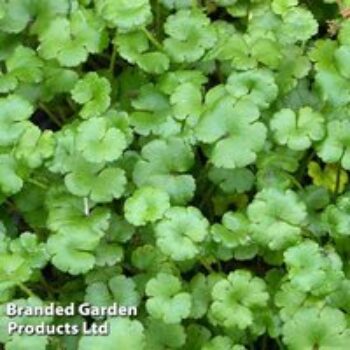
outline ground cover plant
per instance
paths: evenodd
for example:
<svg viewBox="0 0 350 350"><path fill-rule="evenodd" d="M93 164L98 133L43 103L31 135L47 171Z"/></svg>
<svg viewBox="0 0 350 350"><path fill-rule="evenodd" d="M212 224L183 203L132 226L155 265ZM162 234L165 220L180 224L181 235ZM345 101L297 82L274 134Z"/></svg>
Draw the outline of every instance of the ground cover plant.
<svg viewBox="0 0 350 350"><path fill-rule="evenodd" d="M208 350L277 349L308 350L348 350L350 345L350 187L347 175L350 168L350 1L244 0L0 0L0 303L0 342L5 350L155 350L168 349ZM42 306L53 302L62 305L89 303L96 306L121 305L138 307L137 317L70 317L54 316L9 318L5 305ZM7 328L10 321L27 326L107 322L110 331L108 336L8 334Z"/></svg>

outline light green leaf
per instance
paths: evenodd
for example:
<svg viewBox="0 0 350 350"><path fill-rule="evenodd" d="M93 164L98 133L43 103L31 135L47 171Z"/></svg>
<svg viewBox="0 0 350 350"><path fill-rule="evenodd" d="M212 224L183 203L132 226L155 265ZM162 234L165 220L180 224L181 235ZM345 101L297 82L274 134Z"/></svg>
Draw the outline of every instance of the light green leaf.
<svg viewBox="0 0 350 350"><path fill-rule="evenodd" d="M139 56L136 63L138 64L141 69L148 73L158 74L162 74L169 69L170 62L168 56L161 52L148 52Z"/></svg>
<svg viewBox="0 0 350 350"><path fill-rule="evenodd" d="M21 335L15 335L6 345L5 349L8 350L26 350L30 349L41 350L46 350L49 342L49 340L48 336L37 336Z"/></svg>
<svg viewBox="0 0 350 350"><path fill-rule="evenodd" d="M211 48L214 44L216 40L215 31L210 25L209 19L202 13L198 11L180 10L175 14L168 17L165 26L165 32L169 37L164 40L164 46L166 51L173 60L178 63L185 62L193 62L199 59L204 55L205 51Z"/></svg>
<svg viewBox="0 0 350 350"><path fill-rule="evenodd" d="M327 125L327 134L325 139L322 143L318 148L318 154L321 159L327 163L331 163L340 162L343 167L347 170L350 170L350 140L349 136L350 128L350 122L347 120L332 120Z"/></svg>
<svg viewBox="0 0 350 350"><path fill-rule="evenodd" d="M350 199L348 195L345 195L338 198L336 203L328 206L324 212L322 217L325 222L327 226L327 230L331 236L336 237L346 236L350 235L350 219L349 215L350 207Z"/></svg>
<svg viewBox="0 0 350 350"><path fill-rule="evenodd" d="M278 143L282 145L286 145L291 149L297 151L305 150L311 146L312 142L321 140L325 133L324 127L325 119L320 113L314 111L309 107L305 107L300 109L297 113L289 109L283 109L273 115L270 124L272 130Z"/></svg>
<svg viewBox="0 0 350 350"><path fill-rule="evenodd" d="M145 342L144 329L142 325L139 321L125 318L121 318L113 318L107 321L110 329L108 336L83 336L80 340L78 350L94 350L98 349L111 350L115 349L116 344L118 344L118 349L123 350L143 350L145 347Z"/></svg>
<svg viewBox="0 0 350 350"><path fill-rule="evenodd" d="M212 290L212 297L213 301L210 308L210 319L213 324L231 328L245 329L250 326L252 326L255 318L255 313L262 308L266 307L269 296L266 290L266 286L264 281L257 277L253 277L250 272L242 270L236 270L235 272L231 272L226 279L221 280L215 284ZM235 309L235 313L231 311Z"/></svg>
<svg viewBox="0 0 350 350"><path fill-rule="evenodd" d="M116 1L112 0L95 0L95 2L97 13L105 19L110 27L116 27L124 31L128 31L137 28L146 24L151 20L152 16L149 0L134 0L131 2L127 0L120 0Z"/></svg>
<svg viewBox="0 0 350 350"><path fill-rule="evenodd" d="M260 115L256 105L248 100L241 100L235 104L235 100L229 97L225 97L208 106L208 110L203 115L196 128L197 136L202 142L215 143L211 153L211 158L215 166L219 168L223 167L229 169L240 168L252 163L256 160L256 153L262 149L266 135L266 129L264 125L258 121Z"/></svg>
<svg viewBox="0 0 350 350"><path fill-rule="evenodd" d="M248 205L248 216L251 223L251 231L255 240L260 244L272 250L280 250L300 242L302 233L302 226L305 225L305 220L307 216L306 207L304 203L300 200L296 194L292 190L282 191L271 188L266 188L257 194L252 202Z"/></svg>
<svg viewBox="0 0 350 350"><path fill-rule="evenodd" d="M124 193L127 182L124 170L116 167L109 167L103 168L99 165L95 164L80 162L73 169L73 171L66 176L64 181L67 188L74 195L82 197L89 197L96 202L109 202L115 198L120 198Z"/></svg>
<svg viewBox="0 0 350 350"><path fill-rule="evenodd" d="M146 309L151 316L156 319L161 319L164 323L173 324L180 323L181 321L189 316L191 308L191 297L189 293L183 292L181 290L181 284L178 278L169 274L160 273L154 278L149 280L146 286L146 293L149 297L146 303Z"/></svg>
<svg viewBox="0 0 350 350"><path fill-rule="evenodd" d="M238 193L242 193L250 190L254 183L255 178L253 174L249 169L245 168L230 169L216 168L214 167L209 170L208 176L211 181L219 186L225 193L229 194Z"/></svg>
<svg viewBox="0 0 350 350"><path fill-rule="evenodd" d="M296 350L300 349L307 350L313 350L316 346L321 350L335 349L346 350L350 340L350 333L348 329L345 316L340 310L329 307L324 307L323 309L319 309L314 307L315 308L304 308L299 310L294 317L287 321L283 328L283 336L285 342L291 350Z"/></svg>
<svg viewBox="0 0 350 350"><path fill-rule="evenodd" d="M164 254L170 256L173 260L178 261L195 258L200 253L201 249L201 243L205 240L208 233L208 221L197 208L191 207L184 208L182 207L173 207L166 212L164 218L159 222L155 228L155 230L157 241L157 245Z"/></svg>
<svg viewBox="0 0 350 350"><path fill-rule="evenodd" d="M315 242L306 239L304 242L297 246L289 248L284 254L284 258L288 271L288 277L292 286L296 289L303 292L308 292L314 295L325 295L335 290L339 287L340 283L344 276L342 269L342 262L338 254L333 249L329 248L324 250Z"/></svg>
<svg viewBox="0 0 350 350"><path fill-rule="evenodd" d="M264 109L268 107L275 99L277 97L278 89L275 83L274 78L272 74L269 70L253 70L245 72L236 73L232 73L228 78L227 83L227 89L230 94L236 98L246 97L260 108Z"/></svg>
<svg viewBox="0 0 350 350"><path fill-rule="evenodd" d="M18 141L20 137L25 130L29 124L28 120L31 116L33 112L33 108L31 104L26 100L19 96L15 95L10 95L5 98L0 98L0 146L8 146L13 144Z"/></svg>
<svg viewBox="0 0 350 350"><path fill-rule="evenodd" d="M96 72L92 72L87 74L80 80L76 84L72 92L72 97L78 104L84 105L80 113L82 118L86 119L99 116L106 111L110 104L110 98L111 88L109 82L106 78L99 76Z"/></svg>
<svg viewBox="0 0 350 350"><path fill-rule="evenodd" d="M124 133L117 128L108 126L108 121L104 118L92 118L80 124L77 130L76 145L77 149L87 161L95 163L109 162L117 160L122 154L127 145Z"/></svg>
<svg viewBox="0 0 350 350"><path fill-rule="evenodd" d="M15 157L19 160L25 162L31 168L37 168L42 165L43 161L47 159L53 155L55 145L53 133L52 131L48 130L41 132L39 128L33 125L31 125L26 128L19 141L15 148Z"/></svg>
<svg viewBox="0 0 350 350"><path fill-rule="evenodd" d="M169 195L165 192L159 189L151 187L142 187L137 190L134 193L131 197L129 197L125 203L124 210L126 219L131 223L136 226L140 226L144 225L149 222L154 222L162 218L164 214L170 206Z"/></svg>
<svg viewBox="0 0 350 350"><path fill-rule="evenodd" d="M20 191L23 185L23 181L17 172L17 165L13 158L6 154L0 154L0 190L6 194L12 194L16 193Z"/></svg>
<svg viewBox="0 0 350 350"><path fill-rule="evenodd" d="M100 282L96 282L91 284L87 287L86 293L85 300L93 305L101 307L111 305L114 303L124 306L136 307L139 303L140 296L136 290L136 285L132 278L128 278L123 275L119 275L111 278L107 283Z"/></svg>
<svg viewBox="0 0 350 350"><path fill-rule="evenodd" d="M346 78L350 78L350 45L346 46L341 46L336 50L334 56L335 54L336 65L342 76Z"/></svg>
<svg viewBox="0 0 350 350"><path fill-rule="evenodd" d="M40 31L39 38L40 44L38 50L41 56L46 59L57 59L61 65L69 67L74 67L87 60L89 53L96 53L101 51L107 44L103 21L98 17L95 14L92 10L88 10L81 8L71 14L70 18L58 16L52 20Z"/></svg>
<svg viewBox="0 0 350 350"><path fill-rule="evenodd" d="M289 9L298 5L298 0L273 0L272 3L272 8L275 13L279 15L284 15Z"/></svg>
<svg viewBox="0 0 350 350"><path fill-rule="evenodd" d="M283 24L281 28L281 39L288 44L294 43L300 41L304 42L308 40L317 33L318 29L318 23L311 12L301 7L296 7L298 8L293 8L286 12L283 17Z"/></svg>
<svg viewBox="0 0 350 350"><path fill-rule="evenodd" d="M184 345L186 337L186 333L182 325L178 324L167 324L157 319L148 319L146 325L147 325L146 336L146 350L161 350L165 348L180 348Z"/></svg>
<svg viewBox="0 0 350 350"><path fill-rule="evenodd" d="M172 138L167 140L157 139L150 142L143 147L141 154L142 158L136 163L133 173L133 180L139 186L150 186L164 190L169 194L172 203L177 204L181 204L185 203L192 198L195 187L194 178L190 175L185 173L191 169L194 159L191 147L185 142L178 138Z"/></svg>
<svg viewBox="0 0 350 350"><path fill-rule="evenodd" d="M25 29L31 18L31 8L29 0L13 0L10 2L1 2L2 8L2 15L0 19L0 30L10 33L18 33Z"/></svg>
<svg viewBox="0 0 350 350"><path fill-rule="evenodd" d="M42 66L43 68L43 63L39 57L38 59L36 52L30 48L19 45L15 50L11 56L6 60L6 66L8 74L12 77L16 79L21 82L30 83L37 83L42 81L43 75Z"/></svg>

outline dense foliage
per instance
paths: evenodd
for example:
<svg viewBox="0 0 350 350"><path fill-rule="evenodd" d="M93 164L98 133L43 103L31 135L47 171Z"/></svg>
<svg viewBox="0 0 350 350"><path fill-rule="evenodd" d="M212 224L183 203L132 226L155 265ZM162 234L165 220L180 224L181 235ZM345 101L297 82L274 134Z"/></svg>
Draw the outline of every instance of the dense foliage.
<svg viewBox="0 0 350 350"><path fill-rule="evenodd" d="M6 350L160 350L164 349L205 350L280 349L303 350L348 350L350 342L350 186L347 175L350 170L350 39L349 0L238 0L0 0L0 204L0 341ZM7 330L6 304L11 301L23 305L43 305L53 301L62 304L89 302L93 305L138 305L138 317L109 318L109 336L9 336ZM15 319L21 324L62 323L61 317L28 317ZM77 316L63 321L80 324L83 318Z"/></svg>

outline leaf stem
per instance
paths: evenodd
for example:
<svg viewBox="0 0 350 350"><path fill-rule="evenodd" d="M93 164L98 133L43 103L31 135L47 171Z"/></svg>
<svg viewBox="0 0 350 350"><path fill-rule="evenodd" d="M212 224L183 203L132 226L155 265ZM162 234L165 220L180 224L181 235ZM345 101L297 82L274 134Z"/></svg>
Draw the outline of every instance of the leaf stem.
<svg viewBox="0 0 350 350"><path fill-rule="evenodd" d="M160 37L161 29L161 8L159 0L156 0L156 29L157 37Z"/></svg>
<svg viewBox="0 0 350 350"><path fill-rule="evenodd" d="M303 188L299 181L292 175L288 173L286 173L287 176L290 180L298 189L302 191L303 189Z"/></svg>
<svg viewBox="0 0 350 350"><path fill-rule="evenodd" d="M83 198L84 212L85 216L89 216L90 214L89 202L87 197L85 197Z"/></svg>
<svg viewBox="0 0 350 350"><path fill-rule="evenodd" d="M300 165L296 175L296 179L298 179L299 184L301 180L302 180L309 163L310 163L313 158L315 155L315 151L311 151L308 155L307 153L300 162Z"/></svg>
<svg viewBox="0 0 350 350"><path fill-rule="evenodd" d="M72 0L68 0L68 15L70 16L73 9L73 7Z"/></svg>
<svg viewBox="0 0 350 350"><path fill-rule="evenodd" d="M206 191L201 199L201 200L198 206L201 209L206 205L215 191L216 189L216 185L214 184L210 184L208 187L207 191Z"/></svg>
<svg viewBox="0 0 350 350"><path fill-rule="evenodd" d="M218 268L218 270L220 273L223 272L222 266L220 260L217 260L216 264Z"/></svg>
<svg viewBox="0 0 350 350"><path fill-rule="evenodd" d="M262 346L261 344L262 350L267 350L267 335L265 334L262 339Z"/></svg>
<svg viewBox="0 0 350 350"><path fill-rule="evenodd" d="M113 45L113 49L110 61L109 70L110 73L112 77L114 76L114 72L116 60L118 52L116 46L117 45Z"/></svg>
<svg viewBox="0 0 350 350"><path fill-rule="evenodd" d="M206 269L208 272L213 273L215 272L210 265L211 264L209 264L205 261L202 259L198 260L200 261L201 265L203 265Z"/></svg>
<svg viewBox="0 0 350 350"><path fill-rule="evenodd" d="M42 103L39 103L39 107L46 113L50 120L56 124L57 126L62 127L62 123L61 122L55 115L47 106Z"/></svg>
<svg viewBox="0 0 350 350"><path fill-rule="evenodd" d="M66 97L68 98L66 100L68 105L73 112L76 112L77 109L70 97Z"/></svg>
<svg viewBox="0 0 350 350"><path fill-rule="evenodd" d="M161 44L154 36L150 31L145 28L142 29L143 31L146 35L149 40L158 50L163 51L163 48Z"/></svg>
<svg viewBox="0 0 350 350"><path fill-rule="evenodd" d="M32 178L29 178L25 180L27 181L27 182L32 184L36 186L41 188L42 189L47 190L48 188L49 187L45 184L37 180Z"/></svg>
<svg viewBox="0 0 350 350"><path fill-rule="evenodd" d="M341 169L341 164L342 163L338 162L336 171L336 179L335 186L333 194L333 202L335 202L337 198L339 191L340 187Z"/></svg>
<svg viewBox="0 0 350 350"><path fill-rule="evenodd" d="M36 297L36 295L26 286L22 282L18 282L17 284L18 288L28 296L31 297Z"/></svg>
<svg viewBox="0 0 350 350"><path fill-rule="evenodd" d="M275 340L280 350L283 350L284 349L284 345L283 344L279 338L280 337L276 337Z"/></svg>
<svg viewBox="0 0 350 350"><path fill-rule="evenodd" d="M17 212L18 210L15 204L8 199L6 199L5 202L8 206L10 211L11 210L13 212Z"/></svg>
<svg viewBox="0 0 350 350"><path fill-rule="evenodd" d="M57 108L60 119L63 123L67 120L66 119L63 108L61 107L63 106L58 106L55 108Z"/></svg>
<svg viewBox="0 0 350 350"><path fill-rule="evenodd" d="M40 281L45 288L45 289L47 292L49 296L53 301L54 297L53 295L55 291L54 290L49 284L46 280L42 273L40 273L39 276Z"/></svg>
<svg viewBox="0 0 350 350"><path fill-rule="evenodd" d="M53 346L54 344L54 348L58 350L62 350L64 349L59 336L58 336L54 338L51 337L51 342Z"/></svg>

